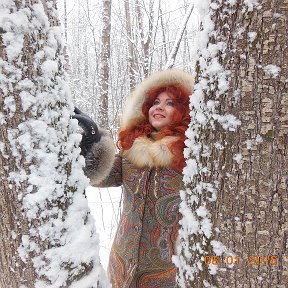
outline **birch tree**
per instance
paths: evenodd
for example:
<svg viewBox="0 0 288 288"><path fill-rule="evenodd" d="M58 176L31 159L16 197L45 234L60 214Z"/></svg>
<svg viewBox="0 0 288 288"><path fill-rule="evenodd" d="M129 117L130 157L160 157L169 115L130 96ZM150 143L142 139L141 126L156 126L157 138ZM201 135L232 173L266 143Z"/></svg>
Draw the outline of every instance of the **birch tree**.
<svg viewBox="0 0 288 288"><path fill-rule="evenodd" d="M16 1L5 1L0 4L0 25L1 29L0 40L0 126L0 163L1 167L0 200L1 221L0 226L0 286L12 288L27 287L109 287L100 264L98 238L83 192L89 181L83 174L82 167L84 163L78 147L81 137L77 132L77 121L70 118L73 110L72 102L65 75L62 35L57 16L56 1Z"/></svg>
<svg viewBox="0 0 288 288"><path fill-rule="evenodd" d="M202 28L197 38L198 59L195 90L191 98L192 122L189 128L186 153L187 165L184 171L185 176L186 190L181 192L182 201L180 210L183 215L180 232L181 247L178 256L173 258L178 268L178 283L180 287L286 287L288 279L287 275L288 189L288 155L287 151L288 119L288 58L287 39L288 1L244 1L237 1L213 1L196 5L201 16Z"/></svg>

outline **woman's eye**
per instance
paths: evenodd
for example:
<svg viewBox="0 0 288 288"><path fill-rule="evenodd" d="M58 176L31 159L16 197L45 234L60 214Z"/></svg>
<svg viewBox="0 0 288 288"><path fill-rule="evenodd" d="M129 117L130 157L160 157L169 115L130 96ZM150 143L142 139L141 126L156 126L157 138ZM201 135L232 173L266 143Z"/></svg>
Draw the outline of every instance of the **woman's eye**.
<svg viewBox="0 0 288 288"><path fill-rule="evenodd" d="M160 101L159 100L155 100L153 103L153 105L159 105Z"/></svg>
<svg viewBox="0 0 288 288"><path fill-rule="evenodd" d="M167 104L168 106L172 106L173 107L174 106L174 102L172 101L168 101Z"/></svg>

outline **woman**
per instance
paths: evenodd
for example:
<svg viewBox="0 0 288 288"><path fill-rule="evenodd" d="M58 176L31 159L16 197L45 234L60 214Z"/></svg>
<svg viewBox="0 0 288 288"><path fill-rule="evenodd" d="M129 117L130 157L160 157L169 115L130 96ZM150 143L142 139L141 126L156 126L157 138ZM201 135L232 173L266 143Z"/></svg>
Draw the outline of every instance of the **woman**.
<svg viewBox="0 0 288 288"><path fill-rule="evenodd" d="M102 131L96 133L100 139L92 141L87 147L85 173L90 179L90 184L99 187L116 186L123 185L124 189L123 210L110 255L108 271L113 287L176 287L176 269L171 260L172 255L175 254L175 246L178 230L179 214L178 210L180 201L179 191L183 188L181 171L185 165L183 153L186 130L190 121L189 112L189 96L192 92L193 78L190 74L176 70L168 70L154 74L138 85L127 101L123 114L119 135L118 144L121 152L116 156L112 166L113 148L108 136ZM80 123L85 121L76 116Z"/></svg>

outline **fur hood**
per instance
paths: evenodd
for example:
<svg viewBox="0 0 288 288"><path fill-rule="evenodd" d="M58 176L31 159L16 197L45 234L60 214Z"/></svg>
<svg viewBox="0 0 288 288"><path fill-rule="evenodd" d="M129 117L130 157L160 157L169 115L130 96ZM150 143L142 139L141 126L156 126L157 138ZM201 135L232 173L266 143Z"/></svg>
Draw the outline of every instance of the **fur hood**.
<svg viewBox="0 0 288 288"><path fill-rule="evenodd" d="M126 128L133 123L135 123L144 118L142 111L142 106L146 99L148 93L152 88L170 85L174 85L182 87L187 90L192 92L193 87L194 83L194 78L191 74L175 69L168 69L170 70L161 71L153 74L147 78L136 87L128 97L125 104L123 111L121 124L120 126L121 130Z"/></svg>
<svg viewBox="0 0 288 288"><path fill-rule="evenodd" d="M194 79L192 75L180 70L170 69L153 74L138 85L130 95L127 100L123 113L121 125L121 129L125 129L131 125L145 118L142 112L142 106L145 101L149 91L153 88L158 87L172 85L179 86L192 93ZM168 147L174 142L178 140L178 136L167 136L157 141L157 132L151 137L143 136L136 139L135 140L131 148L123 151L123 155L132 163L139 167L170 167L173 163L173 156Z"/></svg>

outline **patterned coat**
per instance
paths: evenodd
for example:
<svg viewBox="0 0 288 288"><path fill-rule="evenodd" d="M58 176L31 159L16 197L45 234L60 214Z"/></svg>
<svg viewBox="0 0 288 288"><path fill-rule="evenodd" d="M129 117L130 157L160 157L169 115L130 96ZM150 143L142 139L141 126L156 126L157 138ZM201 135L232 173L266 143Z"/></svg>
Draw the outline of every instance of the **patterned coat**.
<svg viewBox="0 0 288 288"><path fill-rule="evenodd" d="M167 145L176 140L177 136L168 136L157 140L157 131L150 136L138 137L129 150L122 151L116 156L112 166L109 170L108 176L101 168L105 162L102 158L108 158L111 164L111 150L99 143L94 144L91 150L87 155L85 171L90 180L91 185L99 187L118 186L123 185L124 196L122 213L110 255L108 273L114 288L158 287L165 288L176 287L176 268L172 262L171 258L175 251L180 213L178 212L180 200L179 191L183 188L182 173L172 168L172 155ZM144 92L158 83L169 84L180 83L192 89L193 79L189 74L175 70L161 72L145 80L132 94L133 97L128 100L129 104L123 114L122 127L126 127L141 116L141 108L146 96ZM107 141L107 137L101 137L102 141ZM102 165L98 164L101 159ZM130 112L134 109L134 113Z"/></svg>

